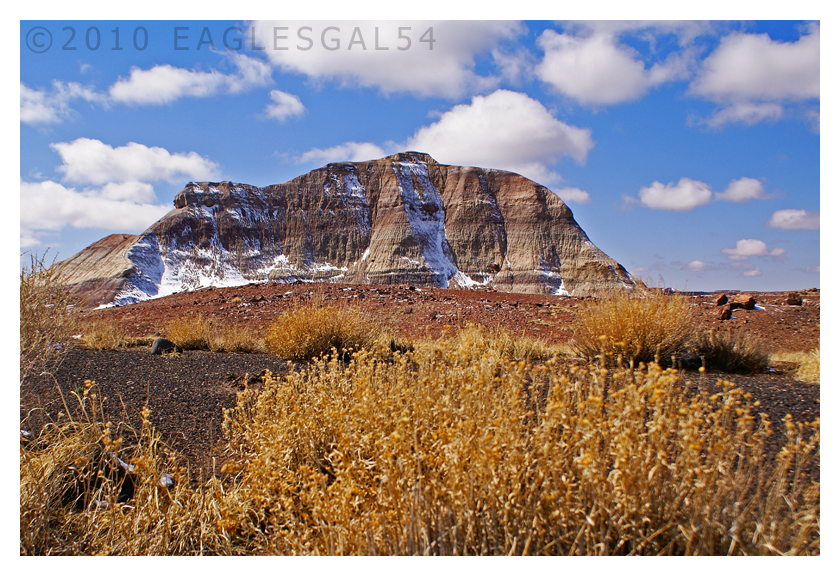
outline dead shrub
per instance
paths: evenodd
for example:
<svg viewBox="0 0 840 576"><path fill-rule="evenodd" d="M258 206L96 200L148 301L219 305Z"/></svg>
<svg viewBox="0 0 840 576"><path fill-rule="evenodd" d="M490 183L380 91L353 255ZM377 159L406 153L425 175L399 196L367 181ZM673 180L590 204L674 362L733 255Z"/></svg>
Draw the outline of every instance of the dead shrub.
<svg viewBox="0 0 840 576"><path fill-rule="evenodd" d="M372 345L376 339L377 329L359 310L351 307L330 305L325 306L309 305L284 312L265 331L264 338L269 352L290 360L309 360L329 353L334 349L340 354L346 354Z"/></svg>
<svg viewBox="0 0 840 576"><path fill-rule="evenodd" d="M693 307L688 299L678 294L668 294L663 291L656 290L648 293L617 292L597 301L590 302L578 316L571 345L578 354L591 359L601 356L607 364L652 362L658 359L667 359L683 350L694 334Z"/></svg>
<svg viewBox="0 0 840 576"><path fill-rule="evenodd" d="M736 330L712 330L696 334L693 346L694 352L703 358L706 368L731 373L758 373L766 371L769 364L770 358L761 340L756 337L752 336L742 329Z"/></svg>

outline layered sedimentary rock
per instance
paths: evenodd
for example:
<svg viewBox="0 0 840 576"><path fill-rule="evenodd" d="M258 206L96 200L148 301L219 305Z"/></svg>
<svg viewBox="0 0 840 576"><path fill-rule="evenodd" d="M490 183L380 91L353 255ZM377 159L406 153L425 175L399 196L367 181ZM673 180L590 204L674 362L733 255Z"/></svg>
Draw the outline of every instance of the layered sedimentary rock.
<svg viewBox="0 0 840 576"><path fill-rule="evenodd" d="M625 269L594 246L574 219L571 210L549 189L517 174L499 170L441 165L425 153L405 152L374 161L330 164L281 184L261 188L237 183L190 183L174 198L174 209L139 236L111 235L59 265L62 277L82 296L89 294L88 303L126 303L208 285L235 285L249 282L306 280L372 284L408 283L444 287L492 286L503 291L589 296L633 284Z"/></svg>

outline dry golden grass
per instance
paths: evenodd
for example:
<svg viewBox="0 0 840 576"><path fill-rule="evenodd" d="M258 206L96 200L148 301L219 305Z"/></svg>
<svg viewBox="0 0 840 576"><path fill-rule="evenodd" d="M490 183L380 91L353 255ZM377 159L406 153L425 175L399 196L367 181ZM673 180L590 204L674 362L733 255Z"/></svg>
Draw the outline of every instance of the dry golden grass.
<svg viewBox="0 0 840 576"><path fill-rule="evenodd" d="M795 375L795 378L803 382L820 384L820 349L818 348L808 354L807 358L801 364Z"/></svg>
<svg viewBox="0 0 840 576"><path fill-rule="evenodd" d="M226 325L218 320L210 320L199 314L177 318L166 323L163 329L164 336L185 350L210 350L216 352L240 352L245 353L266 352L265 342L259 336L246 327L235 325Z"/></svg>
<svg viewBox="0 0 840 576"><path fill-rule="evenodd" d="M81 420L47 426L34 446L20 446L20 555L163 555L213 553L230 553L234 551L224 542L216 539L215 525L219 517L212 503L223 492L219 481L214 479L196 489L190 488L189 475L181 457L162 442L148 420L150 412L144 410L141 430L136 432L119 425L132 446L125 446L111 423L104 421L95 384L86 380L84 392L73 400L81 403L84 416ZM113 468L113 454L134 466L134 495L127 503L117 503L122 480L109 473ZM163 473L171 475L175 485L169 490L159 483Z"/></svg>
<svg viewBox="0 0 840 576"><path fill-rule="evenodd" d="M80 323L77 329L80 333L79 343L84 347L99 350L113 350L121 348L144 346L150 346L153 342L154 336L137 337L129 336L125 328L115 322L104 319L95 319Z"/></svg>
<svg viewBox="0 0 840 576"><path fill-rule="evenodd" d="M795 379L803 382L815 384L820 384L820 349L816 348L810 352L780 352L772 355L771 361L776 362L786 362L798 364L797 368L792 374Z"/></svg>
<svg viewBox="0 0 840 576"><path fill-rule="evenodd" d="M657 290L647 293L618 292L587 305L577 318L572 345L578 353L591 359L602 356L604 361L611 364L650 362L658 358L665 360L684 349L694 333L693 308L689 300L681 295L669 295Z"/></svg>
<svg viewBox="0 0 840 576"><path fill-rule="evenodd" d="M54 268L45 265L44 258L31 255L29 266L23 268L20 274L20 381L30 374L51 369L61 357L71 336L75 321L72 311L73 300L64 287L59 284Z"/></svg>
<svg viewBox="0 0 840 576"><path fill-rule="evenodd" d="M308 360L329 353L333 348L340 354L346 354L373 345L377 336L377 328L358 310L348 306L322 305L312 304L288 311L280 315L265 331L264 338L269 352L291 360Z"/></svg>
<svg viewBox="0 0 840 576"><path fill-rule="evenodd" d="M525 361L507 363L499 375L493 354L478 358L451 340L452 347L402 355L386 363L364 350L348 365L322 358L307 369L280 380L268 380L261 391L247 390L225 420L231 458L226 470L236 475L236 486L220 504L220 529L236 545L271 554L819 554L819 485L805 481L801 470L819 459L819 425L803 426L787 421L788 443L771 467L766 466L764 444L770 429L764 417L752 416L750 396L722 381L716 395L685 396L677 372L652 365L648 369L610 374L604 369L578 369L554 360L529 367Z"/></svg>
<svg viewBox="0 0 840 576"><path fill-rule="evenodd" d="M769 364L770 358L761 340L741 330L714 330L698 332L692 345L692 349L704 359L704 365L708 368L731 373L756 373L765 371Z"/></svg>
<svg viewBox="0 0 840 576"><path fill-rule="evenodd" d="M653 366L637 371L575 367L555 357L538 363L534 344L512 344L478 328L384 358L381 350L358 351L349 363L324 356L281 380L267 377L260 390L246 389L225 419L229 477L192 487L178 455L161 443L144 412L143 428L122 446L96 409L95 387L90 382L79 399L87 408L85 421L47 428L36 448L21 448L21 554L702 554L820 554L819 484L808 481L802 471L820 463L819 422L804 426L785 420L788 441L774 461L767 461L765 447L769 429L764 416L753 415L750 395L721 380L716 394L686 395L678 372ZM106 479L86 489L81 511L60 503L77 470L91 470L108 450L137 467L136 495L124 506L116 503L117 485ZM175 475L176 485L170 492L156 485L162 471Z"/></svg>

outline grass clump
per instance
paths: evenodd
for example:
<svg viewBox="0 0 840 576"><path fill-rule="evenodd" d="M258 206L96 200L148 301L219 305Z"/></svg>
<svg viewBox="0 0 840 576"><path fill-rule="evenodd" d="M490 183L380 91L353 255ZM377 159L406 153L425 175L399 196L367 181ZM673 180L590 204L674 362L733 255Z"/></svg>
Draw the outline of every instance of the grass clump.
<svg viewBox="0 0 840 576"><path fill-rule="evenodd" d="M757 373L765 371L769 365L770 357L761 340L748 334L742 329L737 330L711 330L697 333L692 347L694 352L703 358L706 368L732 373Z"/></svg>
<svg viewBox="0 0 840 576"><path fill-rule="evenodd" d="M808 383L816 384L820 384L820 349L816 348L810 352L781 352L773 354L771 358L771 362L782 362L795 364L796 368L792 371L792 376L797 380Z"/></svg>
<svg viewBox="0 0 840 576"><path fill-rule="evenodd" d="M165 337L185 350L209 350L215 352L228 352L257 353L266 351L265 342L246 327L235 325L227 325L218 320L211 320L199 314L181 317L168 321L163 328L163 333Z"/></svg>
<svg viewBox="0 0 840 576"><path fill-rule="evenodd" d="M820 349L818 348L808 354L805 360L800 365L795 374L796 379L804 382L818 384L820 383Z"/></svg>
<svg viewBox="0 0 840 576"><path fill-rule="evenodd" d="M309 305L284 312L265 330L264 337L268 351L290 360L305 361L329 353L334 349L340 354L346 355L360 349L371 346L375 342L377 333L376 327L356 308L330 305L323 306Z"/></svg>
<svg viewBox="0 0 840 576"><path fill-rule="evenodd" d="M20 273L20 381L22 382L28 375L51 369L61 358L71 337L75 319L72 313L73 298L59 280L54 268L44 264L44 257L30 255L30 265L23 268Z"/></svg>
<svg viewBox="0 0 840 576"><path fill-rule="evenodd" d="M101 319L80 323L79 329L81 333L78 339L82 346L96 350L115 350L121 348L144 346L149 346L153 343L154 337L150 336L139 337L129 336L127 330L117 322Z"/></svg>
<svg viewBox="0 0 840 576"><path fill-rule="evenodd" d="M619 292L590 304L580 313L575 326L572 346L578 354L591 359L601 355L608 364L651 362L657 359L667 359L684 349L694 334L693 307L688 299L678 294L670 295L659 290L646 293Z"/></svg>

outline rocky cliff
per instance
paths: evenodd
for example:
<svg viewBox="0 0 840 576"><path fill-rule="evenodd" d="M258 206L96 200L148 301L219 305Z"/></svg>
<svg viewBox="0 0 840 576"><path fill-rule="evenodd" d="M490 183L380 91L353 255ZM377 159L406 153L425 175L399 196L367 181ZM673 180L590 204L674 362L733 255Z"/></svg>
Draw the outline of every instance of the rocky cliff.
<svg viewBox="0 0 840 576"><path fill-rule="evenodd" d="M502 291L581 296L597 295L609 289L634 286L625 269L594 246L574 219L571 210L550 190L517 174L499 170L441 165L425 153L407 152L372 161L330 164L281 184L261 188L237 183L189 183L174 199L174 209L139 236L111 235L58 265L61 276L90 305L127 303L209 285L235 285L258 281L314 280L366 284L406 283L444 287L492 286Z"/></svg>

